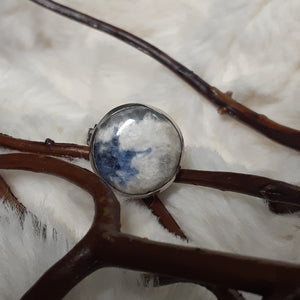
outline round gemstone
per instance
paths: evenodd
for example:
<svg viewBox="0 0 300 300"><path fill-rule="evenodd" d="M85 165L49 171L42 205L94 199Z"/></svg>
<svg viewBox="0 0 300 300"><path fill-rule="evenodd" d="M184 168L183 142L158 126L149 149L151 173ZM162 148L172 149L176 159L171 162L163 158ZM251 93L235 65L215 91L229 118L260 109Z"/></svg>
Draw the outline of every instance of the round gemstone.
<svg viewBox="0 0 300 300"><path fill-rule="evenodd" d="M150 107L139 104L128 104L116 108L109 112L95 127L91 140L91 159L94 169L103 180L114 189L124 194L141 197L150 195L163 189L174 180L179 167L183 146L183 141L181 133L174 123L162 112Z"/></svg>

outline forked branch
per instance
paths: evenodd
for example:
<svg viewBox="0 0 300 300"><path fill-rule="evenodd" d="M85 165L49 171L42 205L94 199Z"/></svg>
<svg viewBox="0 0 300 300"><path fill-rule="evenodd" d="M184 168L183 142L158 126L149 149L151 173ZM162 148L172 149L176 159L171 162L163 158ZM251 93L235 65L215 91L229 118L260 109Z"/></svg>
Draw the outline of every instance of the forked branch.
<svg viewBox="0 0 300 300"><path fill-rule="evenodd" d="M54 158L30 154L8 154L0 156L0 169L16 169L47 173L62 177L85 189L93 196L95 205L95 216L91 228L83 239L66 255L43 275L35 285L21 298L25 300L42 299L60 299L83 278L97 269L104 266L114 266L158 274L162 276L177 278L183 281L217 285L221 287L238 289L265 295L281 287L285 290L296 290L300 284L300 266L286 263L281 263L269 260L252 258L196 248L179 246L156 242L131 236L120 232L120 214L119 205L110 190L101 183L96 175L84 169Z"/></svg>

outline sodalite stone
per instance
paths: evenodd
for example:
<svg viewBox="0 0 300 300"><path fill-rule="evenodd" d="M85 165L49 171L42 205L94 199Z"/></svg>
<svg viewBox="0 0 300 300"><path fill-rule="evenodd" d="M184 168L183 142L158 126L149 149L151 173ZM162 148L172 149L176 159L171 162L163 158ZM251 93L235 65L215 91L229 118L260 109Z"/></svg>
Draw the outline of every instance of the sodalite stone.
<svg viewBox="0 0 300 300"><path fill-rule="evenodd" d="M91 159L94 169L104 181L117 191L132 196L147 196L164 188L174 179L179 167L183 145L183 141L182 136L179 130L170 120L165 114L152 108L138 104L128 104L116 108L107 114L94 129L91 141Z"/></svg>

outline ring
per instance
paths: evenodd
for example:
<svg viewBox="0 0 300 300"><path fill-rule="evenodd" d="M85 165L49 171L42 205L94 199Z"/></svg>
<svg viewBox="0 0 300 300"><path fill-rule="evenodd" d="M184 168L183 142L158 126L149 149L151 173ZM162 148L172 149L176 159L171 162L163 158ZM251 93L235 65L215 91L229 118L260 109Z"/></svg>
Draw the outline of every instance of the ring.
<svg viewBox="0 0 300 300"><path fill-rule="evenodd" d="M140 104L132 103L117 107L106 114L103 118L94 128L89 131L88 143L90 147L90 160L94 170L104 182L110 186L114 191L123 195L135 198L143 198L166 189L174 180L180 168L180 164L183 148L183 138L181 132L176 124L163 112L155 108Z"/></svg>

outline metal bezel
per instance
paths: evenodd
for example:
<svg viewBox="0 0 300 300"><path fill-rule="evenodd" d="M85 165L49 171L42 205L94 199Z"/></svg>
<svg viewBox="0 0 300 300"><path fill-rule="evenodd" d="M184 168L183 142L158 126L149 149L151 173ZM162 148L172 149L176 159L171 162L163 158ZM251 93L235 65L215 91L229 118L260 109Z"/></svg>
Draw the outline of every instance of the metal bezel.
<svg viewBox="0 0 300 300"><path fill-rule="evenodd" d="M125 104L117 107L109 111L100 121L93 129L91 129L89 140L90 152L90 160L92 167L94 171L100 178L102 182L109 186L112 190L118 194L131 198L145 198L162 191L169 187L175 180L176 176L180 169L180 164L184 147L184 142L182 134L179 128L175 122L165 113L159 109L155 108L151 106L137 103L128 103L130 104ZM167 120L173 125L177 132L180 139L181 151L177 164L177 168L172 176L158 188L152 191L146 193L138 194L132 194L126 193L114 187L103 178L99 173L96 167L95 163L94 154L93 150L94 146L95 137L102 124L112 116L121 111L127 109L131 107L137 107L135 106L145 107L153 111L157 114L157 113Z"/></svg>

